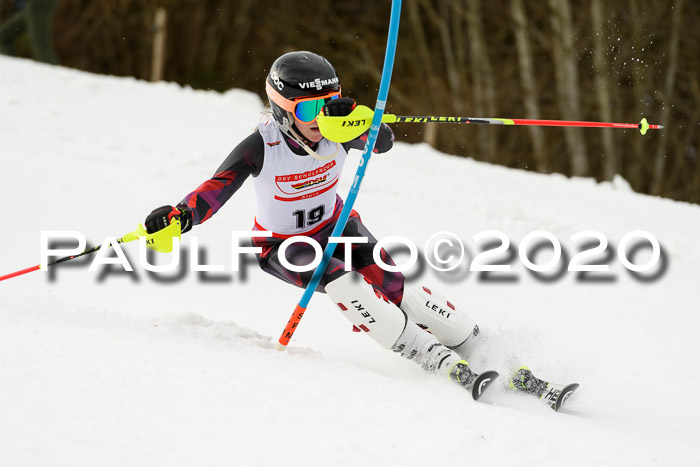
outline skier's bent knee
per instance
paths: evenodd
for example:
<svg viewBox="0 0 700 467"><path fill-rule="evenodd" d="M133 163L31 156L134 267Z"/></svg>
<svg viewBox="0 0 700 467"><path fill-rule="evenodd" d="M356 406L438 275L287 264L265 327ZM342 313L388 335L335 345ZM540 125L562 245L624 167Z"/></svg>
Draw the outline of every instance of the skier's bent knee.
<svg viewBox="0 0 700 467"><path fill-rule="evenodd" d="M475 321L460 308L456 306L439 293L427 287L406 287L400 307L410 319L437 337L442 344L454 349L463 356L460 350L465 353L468 346L470 346L479 329Z"/></svg>

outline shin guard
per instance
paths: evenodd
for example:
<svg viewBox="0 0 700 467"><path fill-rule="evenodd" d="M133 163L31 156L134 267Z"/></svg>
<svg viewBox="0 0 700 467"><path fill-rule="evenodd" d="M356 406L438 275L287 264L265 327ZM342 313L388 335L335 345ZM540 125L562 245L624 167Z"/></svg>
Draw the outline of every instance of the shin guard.
<svg viewBox="0 0 700 467"><path fill-rule="evenodd" d="M474 320L460 309L456 307L440 294L425 287L412 287L406 288L400 307L410 319L437 337L438 340L446 346L459 351L465 349L468 341L478 334L479 330Z"/></svg>
<svg viewBox="0 0 700 467"><path fill-rule="evenodd" d="M352 271L329 283L325 287L326 293L340 309L349 321L359 329L365 332L385 349L391 349L402 334L406 326L407 320L405 313L398 307L385 298L368 283L360 273Z"/></svg>

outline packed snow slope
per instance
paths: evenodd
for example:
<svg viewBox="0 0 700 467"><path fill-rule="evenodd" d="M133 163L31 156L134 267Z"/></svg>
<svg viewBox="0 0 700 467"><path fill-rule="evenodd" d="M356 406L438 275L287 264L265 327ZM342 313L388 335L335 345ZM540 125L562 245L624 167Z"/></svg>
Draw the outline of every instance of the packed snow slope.
<svg viewBox="0 0 700 467"><path fill-rule="evenodd" d="M256 206L249 182L214 217L182 238L196 236L206 255L199 262L226 268L203 279L196 273L149 275L138 265L138 244L123 246L136 272L88 271L89 262L21 276L0 283L0 462L3 466L246 465L517 465L698 465L698 370L700 207L632 193L622 179L611 184L527 173L440 154L426 146L397 143L390 153L372 158L356 207L375 236L405 235L422 248L433 233L447 230L464 239L470 258L485 245L471 238L483 230L501 230L516 247L527 233L540 229L553 233L571 259L583 242L569 240L577 231L598 230L609 240L608 251L591 259L612 268L584 278L566 271L551 280L538 280L514 254L509 281L485 280L476 273L438 274L428 267L412 276L411 284L429 284L474 316L483 331L470 361L476 370L526 364L537 374L556 382L579 382L581 387L561 413L496 386L477 404L458 386L423 373L418 366L380 348L366 336L355 332L324 295L315 296L287 353L273 348L302 291L266 275L248 258L243 275L230 271L231 230L250 230ZM236 90L223 94L101 76L0 56L0 194L3 204L0 237L0 275L39 264L41 231L77 230L93 244L132 231L154 207L175 203L211 176L233 147L252 130L265 106L255 94ZM646 230L661 242L666 266L635 279L617 257L619 239L633 230ZM339 193L346 194L360 156L350 156ZM648 247L628 256L639 265L652 256ZM501 128L503 138L526 137L518 128ZM551 249L530 255L537 264L547 263Z"/></svg>

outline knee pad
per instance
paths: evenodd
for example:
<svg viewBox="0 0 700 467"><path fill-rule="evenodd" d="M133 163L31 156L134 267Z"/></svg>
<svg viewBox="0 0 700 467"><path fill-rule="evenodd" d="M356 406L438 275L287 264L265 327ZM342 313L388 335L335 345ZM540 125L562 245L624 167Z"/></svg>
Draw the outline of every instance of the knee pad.
<svg viewBox="0 0 700 467"><path fill-rule="evenodd" d="M423 287L406 288L400 307L410 319L436 336L441 343L451 348L460 347L479 332L478 327L473 319L460 309L456 307L443 296L433 290Z"/></svg>
<svg viewBox="0 0 700 467"><path fill-rule="evenodd" d="M407 322L406 316L404 312L371 286L360 273L352 271L328 283L324 288L327 294L351 323L359 329L365 332L373 339L386 349L391 349L403 332Z"/></svg>

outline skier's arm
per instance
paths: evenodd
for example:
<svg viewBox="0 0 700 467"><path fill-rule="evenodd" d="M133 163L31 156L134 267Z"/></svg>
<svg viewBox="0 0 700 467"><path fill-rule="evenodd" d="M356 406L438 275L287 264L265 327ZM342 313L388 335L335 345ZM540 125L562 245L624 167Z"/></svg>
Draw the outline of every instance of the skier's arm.
<svg viewBox="0 0 700 467"><path fill-rule="evenodd" d="M191 214L190 226L200 224L210 218L241 187L243 183L250 175L257 176L262 169L264 156L264 142L259 132L255 131L238 145L230 154L217 170L214 176L185 197L176 207L189 210Z"/></svg>
<svg viewBox="0 0 700 467"><path fill-rule="evenodd" d="M238 145L229 155L217 170L214 176L185 197L176 207L166 205L152 211L146 219L145 223L148 233L156 232L168 226L174 217L180 219L182 233L189 231L193 225L199 224L210 218L241 186L249 175L257 176L262 168L264 156L264 144L261 135L256 131Z"/></svg>
<svg viewBox="0 0 700 467"><path fill-rule="evenodd" d="M378 134L373 153L384 153L388 151L393 147L394 137L393 131L391 129L387 124L382 123ZM354 149L363 150L368 137L368 132L366 132L355 139L342 144L345 150Z"/></svg>

